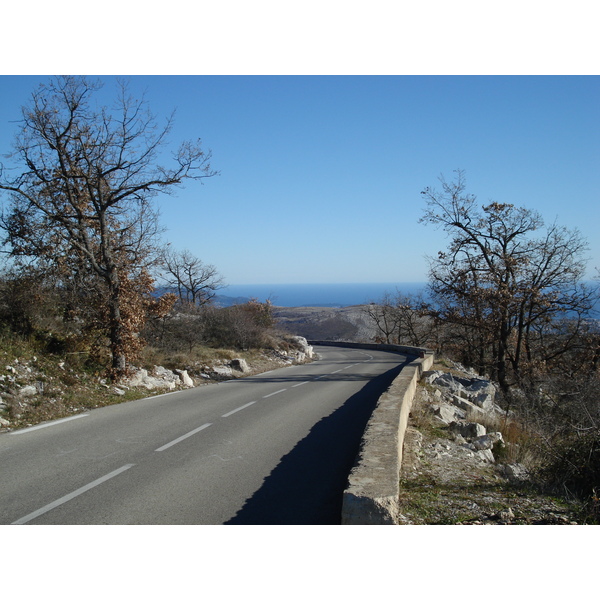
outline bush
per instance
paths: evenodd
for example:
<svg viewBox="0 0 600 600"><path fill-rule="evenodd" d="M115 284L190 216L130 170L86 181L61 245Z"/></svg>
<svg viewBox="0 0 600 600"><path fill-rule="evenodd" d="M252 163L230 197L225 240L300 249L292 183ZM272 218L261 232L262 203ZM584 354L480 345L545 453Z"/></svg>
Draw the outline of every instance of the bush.
<svg viewBox="0 0 600 600"><path fill-rule="evenodd" d="M215 348L229 348L243 350L271 347L274 320L272 314L272 306L268 301L263 304L252 299L249 303L223 308L213 306L182 305L165 318L155 320L148 324L144 333L146 340L154 347L172 352L181 352L192 353L197 346L209 346Z"/></svg>
<svg viewBox="0 0 600 600"><path fill-rule="evenodd" d="M589 517L597 522L600 520L600 504L598 496L600 492L600 430L595 430L561 439L548 449L547 458L537 472L541 479L552 491L577 498L587 506Z"/></svg>

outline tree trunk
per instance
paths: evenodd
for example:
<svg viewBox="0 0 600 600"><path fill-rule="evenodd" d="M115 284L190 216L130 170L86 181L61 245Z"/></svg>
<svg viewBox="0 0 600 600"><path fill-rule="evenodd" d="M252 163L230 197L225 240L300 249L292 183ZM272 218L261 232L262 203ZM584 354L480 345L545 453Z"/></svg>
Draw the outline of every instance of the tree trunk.
<svg viewBox="0 0 600 600"><path fill-rule="evenodd" d="M108 303L109 307L109 318L110 322L109 335L110 349L112 357L111 364L111 380L116 381L127 372L125 329L122 318L120 305L121 301L120 287L118 283L118 275L111 278Z"/></svg>

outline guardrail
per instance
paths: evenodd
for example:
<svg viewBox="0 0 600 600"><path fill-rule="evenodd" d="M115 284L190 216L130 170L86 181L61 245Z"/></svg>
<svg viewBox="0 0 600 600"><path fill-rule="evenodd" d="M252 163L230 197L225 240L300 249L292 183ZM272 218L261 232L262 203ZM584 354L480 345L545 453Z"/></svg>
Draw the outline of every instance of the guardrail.
<svg viewBox="0 0 600 600"><path fill-rule="evenodd" d="M415 358L407 363L388 389L379 399L363 433L360 450L348 479L348 484L343 496L342 517L342 525L389 525L398 524L399 504L399 483L404 439L409 415L418 382L423 371L431 369L434 359L434 354L430 349L386 344L368 344L345 342L319 341L308 341L310 345L336 346L388 351L406 355Z"/></svg>

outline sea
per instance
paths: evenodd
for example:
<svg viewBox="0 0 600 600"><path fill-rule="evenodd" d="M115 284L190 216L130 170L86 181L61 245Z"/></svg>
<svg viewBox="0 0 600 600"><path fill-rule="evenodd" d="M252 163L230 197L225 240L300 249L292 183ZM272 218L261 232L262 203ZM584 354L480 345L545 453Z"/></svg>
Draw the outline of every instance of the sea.
<svg viewBox="0 0 600 600"><path fill-rule="evenodd" d="M243 303L252 297L262 302L269 300L276 306L285 307L341 307L378 302L387 294L394 295L398 292L404 294L414 294L426 291L426 282L394 283L386 283L285 284L231 284L219 291L216 300L221 306Z"/></svg>

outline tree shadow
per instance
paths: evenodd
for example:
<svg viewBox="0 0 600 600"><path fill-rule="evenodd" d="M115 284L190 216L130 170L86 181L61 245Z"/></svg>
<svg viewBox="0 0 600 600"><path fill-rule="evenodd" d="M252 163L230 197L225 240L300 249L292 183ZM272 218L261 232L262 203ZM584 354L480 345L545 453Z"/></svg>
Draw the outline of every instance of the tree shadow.
<svg viewBox="0 0 600 600"><path fill-rule="evenodd" d="M341 515L343 492L346 488L348 476L358 453L363 432L380 396L387 390L405 364L401 364L373 379L331 414L314 425L308 434L288 453L265 479L263 484L234 516L223 524L246 525L332 525L341 524Z"/></svg>

